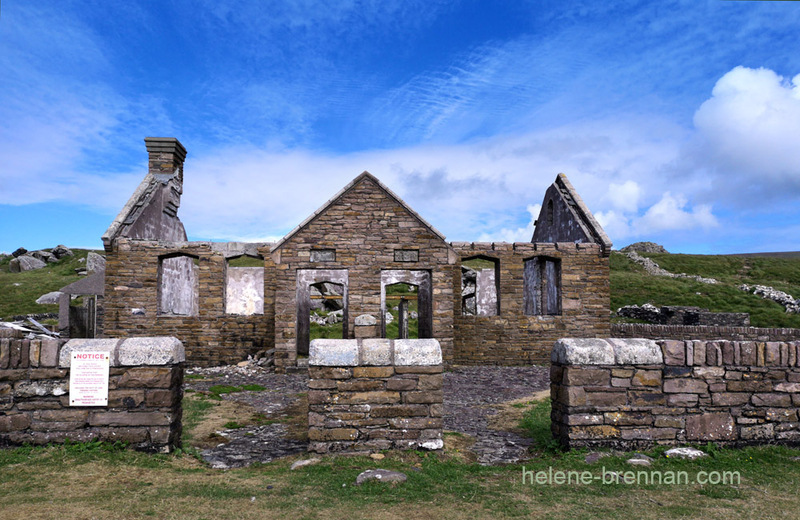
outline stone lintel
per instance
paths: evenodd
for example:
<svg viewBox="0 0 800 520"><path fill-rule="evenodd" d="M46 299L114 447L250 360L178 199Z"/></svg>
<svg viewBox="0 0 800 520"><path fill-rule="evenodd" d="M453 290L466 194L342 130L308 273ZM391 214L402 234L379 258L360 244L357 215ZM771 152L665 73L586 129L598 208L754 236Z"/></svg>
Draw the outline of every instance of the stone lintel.
<svg viewBox="0 0 800 520"><path fill-rule="evenodd" d="M125 366L140 366L145 365L156 366L177 364L185 361L185 353L183 344L175 337L140 337L124 339L71 339L61 349L59 357L59 368L70 368L71 355L72 351L106 352L110 353L110 366L114 367Z"/></svg>
<svg viewBox="0 0 800 520"><path fill-rule="evenodd" d="M630 339L571 338L562 338L555 343L551 355L551 362L566 365L661 365L664 361L662 352L657 342L653 340L636 338Z"/></svg>
<svg viewBox="0 0 800 520"><path fill-rule="evenodd" d="M439 342L434 339L410 339L398 340L367 338L363 339L315 339L310 342L309 357L309 366L424 366L441 365L443 361Z"/></svg>

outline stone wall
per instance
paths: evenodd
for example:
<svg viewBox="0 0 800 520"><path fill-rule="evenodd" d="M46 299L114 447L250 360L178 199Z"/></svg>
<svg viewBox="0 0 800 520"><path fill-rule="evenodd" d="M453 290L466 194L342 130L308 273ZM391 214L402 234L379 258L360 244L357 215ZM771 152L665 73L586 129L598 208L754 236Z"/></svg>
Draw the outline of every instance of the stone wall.
<svg viewBox="0 0 800 520"><path fill-rule="evenodd" d="M453 242L452 246L460 258L456 276L453 280L455 341L453 362L457 364L484 365L548 364L551 347L556 340L563 337L607 337L610 333L609 322L610 291L608 258L598 244L568 243L461 243ZM561 259L561 315L527 316L524 312L524 261L538 255ZM460 262L476 257L499 261L499 316L464 315L462 311Z"/></svg>
<svg viewBox="0 0 800 520"><path fill-rule="evenodd" d="M0 445L41 444L98 440L111 442L123 441L140 450L166 452L180 446L182 411L181 407L184 351L180 342L174 338L140 338L119 340L75 339L66 342L52 338L24 339L13 331L2 329L0 343ZM110 359L108 407L69 406L70 351L108 351Z"/></svg>
<svg viewBox="0 0 800 520"><path fill-rule="evenodd" d="M218 365L240 361L261 350L272 348L274 335L274 294L268 281L268 274L272 272L269 256L269 244L251 244L196 242L166 242L118 239L106 248L107 265L105 283L105 336L116 338L139 336L174 336L185 344L187 357L193 365ZM244 315L225 313L227 259L244 253L265 256L265 275L263 297L263 314ZM197 290L191 315L179 315L160 312L160 288L159 259L175 255L188 255L195 268Z"/></svg>
<svg viewBox="0 0 800 520"><path fill-rule="evenodd" d="M338 452L363 452L387 449L440 449L443 445L442 437L443 373L441 349L437 341L432 339L404 340L371 339L333 340L319 339L311 341L309 361L309 450L319 453Z"/></svg>
<svg viewBox="0 0 800 520"><path fill-rule="evenodd" d="M766 328L719 326L693 326L626 323L612 323L611 328L611 335L620 338L640 338L686 340L690 339L705 340L714 340L723 339L731 341L800 341L800 329L782 328Z"/></svg>
<svg viewBox="0 0 800 520"><path fill-rule="evenodd" d="M561 339L553 347L551 369L552 433L565 447L602 446L630 449L660 444L673 445L688 442L739 445L773 443L800 444L800 420L797 415L800 404L800 342L780 342L620 339Z"/></svg>

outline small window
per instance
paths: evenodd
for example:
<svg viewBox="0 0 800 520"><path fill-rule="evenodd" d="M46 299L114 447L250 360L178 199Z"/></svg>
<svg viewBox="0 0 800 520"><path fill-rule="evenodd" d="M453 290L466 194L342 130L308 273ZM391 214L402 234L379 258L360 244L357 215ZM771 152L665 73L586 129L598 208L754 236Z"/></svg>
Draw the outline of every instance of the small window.
<svg viewBox="0 0 800 520"><path fill-rule="evenodd" d="M198 261L197 257L179 254L170 256L160 257L159 263L158 314L164 316L198 316L198 280L197 267Z"/></svg>
<svg viewBox="0 0 800 520"><path fill-rule="evenodd" d="M479 256L463 260L461 269L462 307L462 315L495 316L500 314L500 300L499 296L500 278L499 260L489 257Z"/></svg>
<svg viewBox="0 0 800 520"><path fill-rule="evenodd" d="M334 262L336 259L336 254L334 249L318 249L316 250L311 250L310 255L310 262Z"/></svg>
<svg viewBox="0 0 800 520"><path fill-rule="evenodd" d="M228 258L227 263L225 286L225 310L226 314L247 315L259 315L264 313L264 262L263 258L244 255L238 257Z"/></svg>
<svg viewBox="0 0 800 520"><path fill-rule="evenodd" d="M419 251L414 249L395 249L394 252L394 262L419 262Z"/></svg>
<svg viewBox="0 0 800 520"><path fill-rule="evenodd" d="M561 259L540 256L526 260L524 267L524 315L561 315Z"/></svg>

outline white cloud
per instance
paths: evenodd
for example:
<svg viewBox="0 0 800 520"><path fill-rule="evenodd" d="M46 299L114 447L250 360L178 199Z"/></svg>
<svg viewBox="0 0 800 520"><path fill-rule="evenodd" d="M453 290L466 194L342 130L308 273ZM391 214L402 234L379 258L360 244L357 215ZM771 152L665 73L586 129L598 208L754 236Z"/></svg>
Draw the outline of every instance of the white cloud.
<svg viewBox="0 0 800 520"><path fill-rule="evenodd" d="M756 195L800 197L800 75L789 81L768 69L755 69L736 67L718 80L712 92L712 97L703 103L695 113L694 120L699 140L693 152L699 167L707 169L714 177L714 187L735 201L749 201Z"/></svg>
<svg viewBox="0 0 800 520"><path fill-rule="evenodd" d="M628 180L621 184L611 183L608 190L608 197L613 207L619 210L627 212L635 212L639 206L639 200L642 190L638 183L632 180Z"/></svg>
<svg viewBox="0 0 800 520"><path fill-rule="evenodd" d="M633 223L633 227L637 235L643 235L672 230L691 230L695 228L707 229L718 226L718 221L711 211L711 207L707 205L697 205L691 209L687 208L687 198L681 194L675 195L667 192L662 195L661 200L649 208L644 215Z"/></svg>

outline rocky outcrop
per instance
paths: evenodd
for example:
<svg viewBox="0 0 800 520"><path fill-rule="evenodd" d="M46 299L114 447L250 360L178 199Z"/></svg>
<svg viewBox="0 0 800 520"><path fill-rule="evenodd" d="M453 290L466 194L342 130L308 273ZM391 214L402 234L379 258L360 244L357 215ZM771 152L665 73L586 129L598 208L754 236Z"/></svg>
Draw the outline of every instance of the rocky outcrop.
<svg viewBox="0 0 800 520"><path fill-rule="evenodd" d="M663 246L653 242L646 242L637 242L629 245L621 249L621 252L630 252L632 251L642 253L661 253L670 254Z"/></svg>
<svg viewBox="0 0 800 520"><path fill-rule="evenodd" d="M12 259L9 264L9 270L13 273L18 273L42 268L46 266L45 262L28 254L24 254Z"/></svg>
<svg viewBox="0 0 800 520"><path fill-rule="evenodd" d="M59 260L51 253L43 250L35 251L29 254L32 256L47 263L54 263Z"/></svg>
<svg viewBox="0 0 800 520"><path fill-rule="evenodd" d="M101 255L93 252L89 252L87 257L86 264L86 270L89 272L104 272L106 265L106 259Z"/></svg>
<svg viewBox="0 0 800 520"><path fill-rule="evenodd" d="M60 244L51 250L51 252L57 259L61 259L67 256L74 256L73 251L61 244Z"/></svg>

